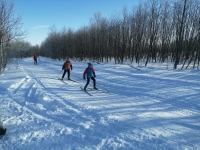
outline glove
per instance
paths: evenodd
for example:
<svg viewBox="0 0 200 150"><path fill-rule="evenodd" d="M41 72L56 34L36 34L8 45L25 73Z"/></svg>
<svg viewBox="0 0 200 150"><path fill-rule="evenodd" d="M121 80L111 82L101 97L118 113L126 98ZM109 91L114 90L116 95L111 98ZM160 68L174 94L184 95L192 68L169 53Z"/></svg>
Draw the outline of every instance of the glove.
<svg viewBox="0 0 200 150"><path fill-rule="evenodd" d="M84 80L87 78L83 77Z"/></svg>

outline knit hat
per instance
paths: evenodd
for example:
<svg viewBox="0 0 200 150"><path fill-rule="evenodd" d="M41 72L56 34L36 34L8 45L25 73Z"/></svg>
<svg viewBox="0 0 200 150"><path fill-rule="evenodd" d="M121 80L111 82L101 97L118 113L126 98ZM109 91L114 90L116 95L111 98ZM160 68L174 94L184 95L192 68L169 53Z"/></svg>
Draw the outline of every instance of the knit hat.
<svg viewBox="0 0 200 150"><path fill-rule="evenodd" d="M89 67L93 67L93 66L89 61L88 66Z"/></svg>

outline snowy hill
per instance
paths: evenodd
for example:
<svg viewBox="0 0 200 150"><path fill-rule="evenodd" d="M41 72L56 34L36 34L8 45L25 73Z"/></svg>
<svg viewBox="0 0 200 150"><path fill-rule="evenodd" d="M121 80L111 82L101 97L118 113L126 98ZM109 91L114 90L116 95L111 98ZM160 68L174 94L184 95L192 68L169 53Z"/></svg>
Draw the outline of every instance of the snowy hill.
<svg viewBox="0 0 200 150"><path fill-rule="evenodd" d="M140 70L132 68L128 65L100 64L92 63L96 72L97 87L103 91L95 91L88 89L92 96L90 96L79 88L84 86L86 81L82 79L83 72L87 66L87 62L72 61L73 69L71 73L71 78L77 82L65 80L66 84L57 79L62 76L61 68L62 70L63 61L57 61L45 58L39 58L39 65L34 65L31 57L20 61L18 65L15 63L7 65L5 72L0 77L0 114L2 122L7 129L7 133L0 138L0 150L64 150L68 149L79 150L87 149L88 150L111 150L116 149L131 150L177 150L184 149L195 150L200 149L200 76L199 70L175 70L162 68L158 68L140 67ZM92 88L92 80L88 87Z"/></svg>

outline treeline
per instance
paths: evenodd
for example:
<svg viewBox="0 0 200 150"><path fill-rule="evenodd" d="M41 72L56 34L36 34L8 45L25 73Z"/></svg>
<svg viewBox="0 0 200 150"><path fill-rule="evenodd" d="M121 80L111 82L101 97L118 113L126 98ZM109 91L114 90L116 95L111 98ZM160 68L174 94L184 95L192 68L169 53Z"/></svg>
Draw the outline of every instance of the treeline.
<svg viewBox="0 0 200 150"><path fill-rule="evenodd" d="M140 5L134 8L130 12L125 6L120 14L113 16L109 19L102 17L100 13L95 13L88 26L84 26L75 31L70 28L66 30L65 26L61 31L57 31L56 27L52 27L50 32L45 41L41 44L40 51L40 55L57 59L61 59L67 57L74 58L82 60L87 59L101 61L110 61L113 57L116 63L123 63L126 59L139 64L141 61L145 62L145 67L150 62L158 62L162 63L166 61L171 61L174 65L175 70L180 63L183 68L187 68L192 62L193 68L199 66L200 56L200 0L148 0L144 3L140 3Z"/></svg>
<svg viewBox="0 0 200 150"><path fill-rule="evenodd" d="M21 40L17 38L24 36L25 33L21 31L22 24L21 21L21 16L14 14L14 4L4 0L0 0L0 75L10 59L15 58L31 57L35 54L56 59L64 59L67 57L80 60L85 60L110 61L114 58L115 63L122 63L127 60L139 64L145 62L145 67L150 62L158 62L156 63L171 62L174 64L174 69L176 69L179 64L182 68L188 68L190 64L194 68L199 67L200 59L200 0L148 0L129 10L125 6L119 14L116 14L109 18L102 17L100 13L95 13L91 19L89 25L81 27L75 31L70 28L66 29L64 26L62 30L57 30L55 26L51 27L50 31L47 37L40 46L33 46L28 42L21 41Z"/></svg>

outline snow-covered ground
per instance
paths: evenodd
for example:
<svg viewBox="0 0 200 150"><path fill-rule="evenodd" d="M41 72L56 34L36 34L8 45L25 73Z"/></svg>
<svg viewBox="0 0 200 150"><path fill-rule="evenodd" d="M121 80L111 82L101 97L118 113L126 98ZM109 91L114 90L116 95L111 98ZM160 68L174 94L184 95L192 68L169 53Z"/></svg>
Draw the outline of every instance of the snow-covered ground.
<svg viewBox="0 0 200 150"><path fill-rule="evenodd" d="M73 69L70 77L80 83L69 81L65 83L57 79L62 75L61 69L64 61L57 61L45 58L39 58L39 65L33 65L33 58L21 59L19 63L14 62L8 65L4 73L0 77L0 114L2 122L7 129L7 133L0 138L0 150L64 150L68 149L75 150L81 150L85 149L90 150L131 150L129 149L138 150L196 150L200 149L200 70L175 70L164 67L154 65L145 67L137 66L140 70L135 69L126 64L120 65L101 63L92 63L96 72L97 87L105 91L94 91L88 89L92 96L90 96L79 88L85 85L86 81L82 79L83 72L87 66L87 62L72 61ZM88 86L92 88L92 81Z"/></svg>

